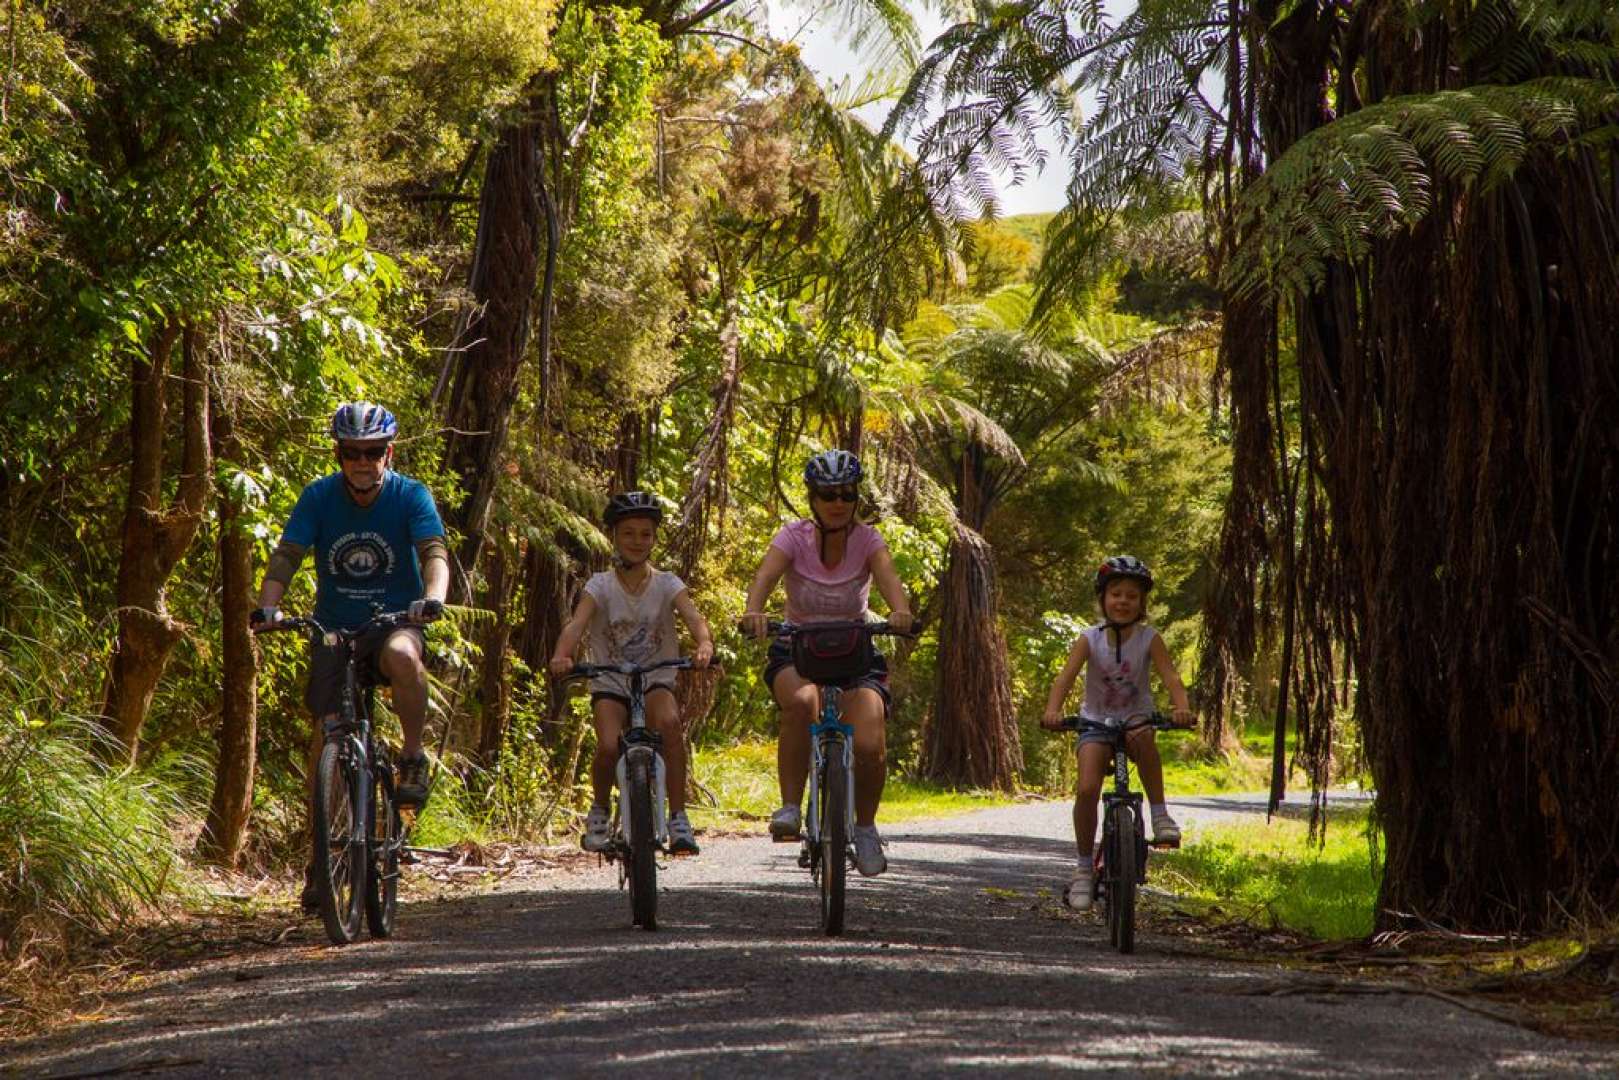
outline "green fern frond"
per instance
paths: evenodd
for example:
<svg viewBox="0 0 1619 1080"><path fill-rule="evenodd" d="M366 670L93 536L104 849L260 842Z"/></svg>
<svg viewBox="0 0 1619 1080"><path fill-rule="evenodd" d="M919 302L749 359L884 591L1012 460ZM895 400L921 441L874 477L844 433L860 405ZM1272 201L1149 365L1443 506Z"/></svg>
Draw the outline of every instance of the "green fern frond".
<svg viewBox="0 0 1619 1080"><path fill-rule="evenodd" d="M1365 255L1374 241L1419 223L1432 210L1432 189L1441 184L1490 190L1510 179L1530 153L1563 151L1575 141L1609 129L1619 109L1619 91L1604 80L1552 76L1513 86L1483 85L1455 91L1397 97L1360 110L1309 133L1278 160L1238 203L1239 229L1248 239L1226 271L1226 285L1243 292L1280 287L1310 292L1323 280L1328 260L1354 261Z"/></svg>

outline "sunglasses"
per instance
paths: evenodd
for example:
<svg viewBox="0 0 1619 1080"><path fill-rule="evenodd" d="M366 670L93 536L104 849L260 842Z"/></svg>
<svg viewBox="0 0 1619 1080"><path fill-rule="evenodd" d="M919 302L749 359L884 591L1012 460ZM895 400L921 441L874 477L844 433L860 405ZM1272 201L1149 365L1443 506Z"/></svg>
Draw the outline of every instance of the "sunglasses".
<svg viewBox="0 0 1619 1080"><path fill-rule="evenodd" d="M818 498L824 501L840 501L848 503L856 503L860 497L857 489L846 488L844 489L817 489L814 494Z"/></svg>
<svg viewBox="0 0 1619 1080"><path fill-rule="evenodd" d="M341 447L338 452L343 461L357 462L363 459L374 462L382 459L389 448L385 446L364 447L366 448L350 447Z"/></svg>

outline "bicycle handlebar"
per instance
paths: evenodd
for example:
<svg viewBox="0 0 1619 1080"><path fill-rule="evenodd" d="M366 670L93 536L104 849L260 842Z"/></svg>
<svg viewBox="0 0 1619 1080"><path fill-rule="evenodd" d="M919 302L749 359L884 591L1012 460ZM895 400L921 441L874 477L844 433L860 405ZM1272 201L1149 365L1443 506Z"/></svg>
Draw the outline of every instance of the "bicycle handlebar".
<svg viewBox="0 0 1619 1080"><path fill-rule="evenodd" d="M1162 731L1195 729L1195 724L1178 724L1161 712L1155 710L1149 714L1139 714L1135 717L1096 719L1075 715L1063 717L1058 730L1069 731L1096 730L1111 734L1122 732L1133 726L1148 726ZM1132 725L1131 721L1140 718L1147 722L1143 725Z"/></svg>
<svg viewBox="0 0 1619 1080"><path fill-rule="evenodd" d="M335 645L344 640L353 640L370 631L407 625L414 626L419 624L411 620L408 610L385 613L378 613L361 625L348 629L328 629L311 617L296 616L284 617L273 622L255 627L254 633L259 634L281 632L300 632L312 640L319 640L329 645Z"/></svg>
<svg viewBox="0 0 1619 1080"><path fill-rule="evenodd" d="M685 669L693 667L693 661L687 657L678 657L658 661L644 665L627 663L609 664L576 664L570 672L562 677L562 682L579 678L592 678L612 674L627 676L645 674L664 669Z"/></svg>
<svg viewBox="0 0 1619 1080"><path fill-rule="evenodd" d="M829 630L841 630L856 629L864 631L874 636L883 635L896 637L915 638L920 630L920 622L913 622L911 630L903 631L894 629L888 621L869 622L862 620L847 620L798 624L786 621L767 620L767 633L772 636L791 636L795 634Z"/></svg>

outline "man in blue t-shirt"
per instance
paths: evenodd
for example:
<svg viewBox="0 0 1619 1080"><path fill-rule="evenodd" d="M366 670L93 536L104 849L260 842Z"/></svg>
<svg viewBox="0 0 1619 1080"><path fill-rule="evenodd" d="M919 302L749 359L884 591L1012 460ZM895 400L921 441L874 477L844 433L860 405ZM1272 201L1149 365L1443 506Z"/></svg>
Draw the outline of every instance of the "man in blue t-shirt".
<svg viewBox="0 0 1619 1080"><path fill-rule="evenodd" d="M279 602L307 552L315 553L317 584L314 619L328 628L352 629L371 619L378 604L386 611L407 610L413 623L427 623L441 614L449 580L445 530L430 493L423 483L391 471L397 423L387 408L364 401L340 406L331 424L339 470L304 487L265 572L257 610L251 616L254 627L270 626L280 618ZM421 742L428 702L424 633L419 625L372 631L356 641L356 658L391 686L404 737L396 792L400 806L420 806L427 797L427 764ZM344 674L341 650L317 643L311 652L306 702L316 719L316 754L327 722L336 718L341 706Z"/></svg>

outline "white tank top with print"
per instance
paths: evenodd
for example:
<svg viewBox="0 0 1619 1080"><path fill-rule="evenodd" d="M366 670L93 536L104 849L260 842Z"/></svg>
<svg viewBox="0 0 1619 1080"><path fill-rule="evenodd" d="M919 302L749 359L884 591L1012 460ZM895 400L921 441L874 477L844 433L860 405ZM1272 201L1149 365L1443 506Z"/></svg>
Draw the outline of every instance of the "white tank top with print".
<svg viewBox="0 0 1619 1080"><path fill-rule="evenodd" d="M1140 623L1126 640L1116 647L1104 624L1084 630L1090 651L1085 680L1085 693L1082 716L1092 720L1127 719L1152 713L1154 705L1149 686L1150 646L1157 633L1149 624Z"/></svg>

